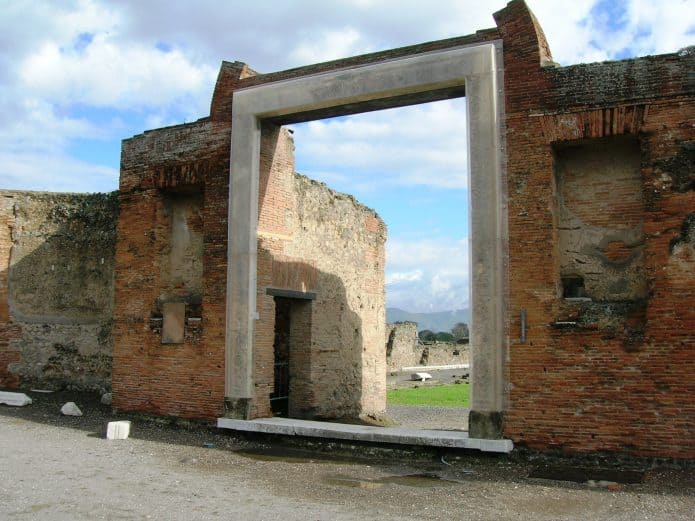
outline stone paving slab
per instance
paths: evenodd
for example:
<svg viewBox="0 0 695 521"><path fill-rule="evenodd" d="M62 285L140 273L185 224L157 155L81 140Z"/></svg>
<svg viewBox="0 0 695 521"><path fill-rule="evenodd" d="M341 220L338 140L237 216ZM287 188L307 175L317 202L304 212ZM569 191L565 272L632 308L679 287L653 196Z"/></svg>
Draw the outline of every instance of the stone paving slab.
<svg viewBox="0 0 695 521"><path fill-rule="evenodd" d="M332 439L355 440L372 442L424 446L473 449L489 452L509 453L513 448L512 440L492 440L469 438L468 433L464 431L448 431L369 426L293 419L275 417L250 420L241 420L226 418L218 418L217 427L240 431L293 436L301 436Z"/></svg>

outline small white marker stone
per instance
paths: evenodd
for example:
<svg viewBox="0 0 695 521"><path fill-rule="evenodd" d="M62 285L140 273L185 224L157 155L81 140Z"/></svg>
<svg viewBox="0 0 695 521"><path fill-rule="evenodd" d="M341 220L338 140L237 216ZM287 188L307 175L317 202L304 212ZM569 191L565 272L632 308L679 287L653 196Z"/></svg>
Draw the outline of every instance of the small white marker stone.
<svg viewBox="0 0 695 521"><path fill-rule="evenodd" d="M0 392L0 404L4 404L12 406L24 406L32 403L32 399L23 393L7 392Z"/></svg>
<svg viewBox="0 0 695 521"><path fill-rule="evenodd" d="M423 382L427 380L432 378L431 374L423 372L417 372L412 374L411 375L411 380L414 381L418 381L418 380Z"/></svg>
<svg viewBox="0 0 695 521"><path fill-rule="evenodd" d="M107 424L106 438L110 440L127 439L129 435L131 423L130 421L112 421Z"/></svg>

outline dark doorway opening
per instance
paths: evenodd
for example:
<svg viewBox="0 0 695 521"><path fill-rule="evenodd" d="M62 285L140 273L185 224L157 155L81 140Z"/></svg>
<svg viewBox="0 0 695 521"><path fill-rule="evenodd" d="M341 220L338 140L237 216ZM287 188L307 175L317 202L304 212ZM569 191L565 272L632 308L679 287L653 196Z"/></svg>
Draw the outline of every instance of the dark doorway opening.
<svg viewBox="0 0 695 521"><path fill-rule="evenodd" d="M272 411L275 416L282 416L287 417L289 412L290 368L291 311L291 299L275 297L275 317L274 340L273 348L274 350L274 390L270 397Z"/></svg>
<svg viewBox="0 0 695 521"><path fill-rule="evenodd" d="M312 307L313 293L303 293L286 290L268 289L269 294L274 294L275 316L273 349L274 353L273 363L274 375L273 392L269 395L273 415L294 418L310 418L314 416L315 410L312 376L311 339Z"/></svg>

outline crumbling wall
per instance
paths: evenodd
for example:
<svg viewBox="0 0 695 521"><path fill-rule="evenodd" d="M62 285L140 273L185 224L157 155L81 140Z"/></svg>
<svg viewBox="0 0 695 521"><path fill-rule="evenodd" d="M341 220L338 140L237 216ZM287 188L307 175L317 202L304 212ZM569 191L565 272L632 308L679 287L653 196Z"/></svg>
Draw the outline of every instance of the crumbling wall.
<svg viewBox="0 0 695 521"><path fill-rule="evenodd" d="M420 343L417 332L417 324L410 322L386 324L386 358L388 371L398 371L405 367L412 367L420 365L452 365L468 363L469 358L468 344L460 344L452 342L432 342Z"/></svg>
<svg viewBox="0 0 695 521"><path fill-rule="evenodd" d="M124 141L119 196L121 208L116 249L116 281L115 285L113 403L117 409L193 418L211 418L222 414L224 403L224 363L226 263L226 228L230 124L202 120L194 123L152 131Z"/></svg>
<svg viewBox="0 0 695 521"><path fill-rule="evenodd" d="M386 353L387 369L390 371L398 371L403 367L407 367L419 365L422 357L422 349L419 344L417 328L417 324L410 322L400 322L402 323L386 324Z"/></svg>
<svg viewBox="0 0 695 521"><path fill-rule="evenodd" d="M310 342L311 349L292 349L290 355L303 370L302 379L312 382L299 394L290 392L290 416L307 418L331 418L377 414L385 410L385 356L383 349L385 307L383 278L385 226L374 212L356 202L352 197L331 191L326 186L294 173L293 141L287 130L269 126L264 129L261 150L261 172L259 202L258 310L260 319L256 322L255 380L257 392L255 416L270 415L269 397L273 391L273 350L274 296L267 291L279 289L314 295L307 305L311 307L310 339L299 339L300 343Z"/></svg>
<svg viewBox="0 0 695 521"><path fill-rule="evenodd" d="M433 366L452 365L465 364L469 363L469 343L461 344L453 342L445 342L435 341L421 344L422 351L420 359L420 364Z"/></svg>
<svg viewBox="0 0 695 521"><path fill-rule="evenodd" d="M55 389L66 387L80 389L105 390L111 387L111 357L112 351L111 322L113 307L113 283L115 228L118 211L116 194L59 194L32 192L1 191L0 196L0 260L2 267L0 278L0 327L3 332L0 348L0 386L14 387L20 385Z"/></svg>
<svg viewBox="0 0 695 521"><path fill-rule="evenodd" d="M194 418L214 418L224 414L224 367L227 249L227 209L231 123L228 100L236 84L244 75L253 74L242 64L223 63L209 117L193 123L146 132L123 142L119 198L121 207L116 252L116 305L114 315L114 406L120 409ZM258 228L257 313L253 360L256 395L249 409L251 416L270 416L274 381L275 298L278 290L304 295L290 306L290 356L291 384L290 415L298 417L337 417L379 412L385 408L384 315L383 270L385 227L377 215L354 201L294 173L293 143L287 130L264 124L261 143Z"/></svg>

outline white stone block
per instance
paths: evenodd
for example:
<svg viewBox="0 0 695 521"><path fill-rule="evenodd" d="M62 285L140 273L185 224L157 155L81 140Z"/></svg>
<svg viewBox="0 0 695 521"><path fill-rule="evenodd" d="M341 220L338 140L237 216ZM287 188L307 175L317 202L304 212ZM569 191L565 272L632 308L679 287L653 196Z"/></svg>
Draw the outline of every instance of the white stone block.
<svg viewBox="0 0 695 521"><path fill-rule="evenodd" d="M4 404L12 406L24 406L32 403L32 399L23 393L9 392L0 392L0 404Z"/></svg>
<svg viewBox="0 0 695 521"><path fill-rule="evenodd" d="M411 375L411 380L415 381L419 381L418 380L423 382L427 380L432 378L431 374L424 372L417 372L412 374Z"/></svg>
<svg viewBox="0 0 695 521"><path fill-rule="evenodd" d="M107 423L106 438L110 440L127 439L129 435L131 423L130 421L113 421Z"/></svg>
<svg viewBox="0 0 695 521"><path fill-rule="evenodd" d="M73 402L67 402L62 406L61 411L62 414L68 416L82 416L82 413L78 406Z"/></svg>

